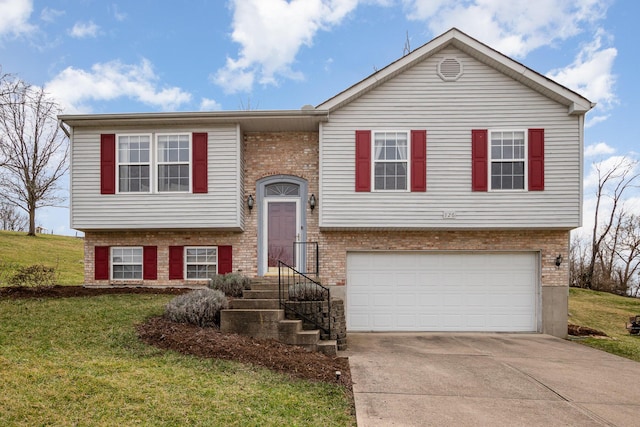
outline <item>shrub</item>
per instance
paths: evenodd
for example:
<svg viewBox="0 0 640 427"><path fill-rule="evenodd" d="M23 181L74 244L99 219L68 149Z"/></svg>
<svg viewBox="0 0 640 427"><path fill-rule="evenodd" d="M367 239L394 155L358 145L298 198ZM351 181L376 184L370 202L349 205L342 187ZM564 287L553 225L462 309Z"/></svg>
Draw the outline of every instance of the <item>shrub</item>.
<svg viewBox="0 0 640 427"><path fill-rule="evenodd" d="M53 286L55 283L55 267L48 267L41 264L34 264L32 265L19 267L14 275L10 277L9 284L13 286Z"/></svg>
<svg viewBox="0 0 640 427"><path fill-rule="evenodd" d="M165 309L165 315L174 322L195 324L202 327L213 326L219 327L220 323L220 310L228 308L228 301L224 294L220 291L207 288L193 291L175 298L168 303Z"/></svg>
<svg viewBox="0 0 640 427"><path fill-rule="evenodd" d="M214 276L209 286L212 289L218 290L222 292L227 296L234 297L241 297L244 289L250 289L250 279L247 277L239 273L229 273L224 275L218 275Z"/></svg>
<svg viewBox="0 0 640 427"><path fill-rule="evenodd" d="M321 301L325 300L327 294L325 290L311 283L297 283L288 286L289 300L294 301Z"/></svg>

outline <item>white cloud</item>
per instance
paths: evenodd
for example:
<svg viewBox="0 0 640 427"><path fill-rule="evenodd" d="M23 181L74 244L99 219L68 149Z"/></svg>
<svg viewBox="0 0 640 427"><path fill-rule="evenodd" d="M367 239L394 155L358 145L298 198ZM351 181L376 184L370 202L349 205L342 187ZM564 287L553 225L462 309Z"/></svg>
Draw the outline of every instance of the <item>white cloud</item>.
<svg viewBox="0 0 640 427"><path fill-rule="evenodd" d="M587 114L586 118L585 127L587 129L594 126L599 123L606 121L610 116L609 114L592 116L592 114Z"/></svg>
<svg viewBox="0 0 640 427"><path fill-rule="evenodd" d="M359 0L233 0L231 3L234 10L232 39L241 45L240 51L237 59L227 58L226 65L211 76L212 80L226 91L232 93L251 90L254 83L267 84L276 84L278 76L297 80L303 78L302 74L291 68L297 54L303 45L310 46L316 33L339 23L357 6Z"/></svg>
<svg viewBox="0 0 640 427"><path fill-rule="evenodd" d="M212 99L206 98L202 98L200 105L200 110L203 111L218 111L222 109L222 106L216 101Z"/></svg>
<svg viewBox="0 0 640 427"><path fill-rule="evenodd" d="M51 8L46 7L41 11L40 18L42 20L51 23L61 16L65 15L66 12L62 10L51 9Z"/></svg>
<svg viewBox="0 0 640 427"><path fill-rule="evenodd" d="M490 46L507 55L522 58L536 48L575 36L590 27L592 23L603 18L611 0L589 0L567 1L547 0L525 1L503 0L403 0L409 19L425 21L432 34L440 34L452 27L456 27Z"/></svg>
<svg viewBox="0 0 640 427"><path fill-rule="evenodd" d="M191 94L177 87L169 87L159 88L157 83L159 79L154 72L152 65L148 60L143 59L140 64L124 64L118 61L94 64L89 71L69 67L65 69L45 85L45 89L64 106L65 113L87 113L93 111L89 103L97 101L108 101L120 98L130 98L148 105L165 110L176 110L181 105L191 100Z"/></svg>
<svg viewBox="0 0 640 427"><path fill-rule="evenodd" d="M70 36L77 38L96 37L100 27L91 21L86 23L80 22L75 23L73 27L69 32Z"/></svg>
<svg viewBox="0 0 640 427"><path fill-rule="evenodd" d="M36 28L28 22L30 16L33 10L33 4L32 0L0 0L0 36L7 35L19 36L33 31Z"/></svg>
<svg viewBox="0 0 640 427"><path fill-rule="evenodd" d="M593 41L583 46L572 64L564 68L550 71L547 76L579 93L598 104L597 111L605 111L611 108L617 101L614 90L616 78L612 71L614 62L618 51L612 47L604 47L612 41L604 31L598 29Z"/></svg>
<svg viewBox="0 0 640 427"><path fill-rule="evenodd" d="M584 156L587 157L596 157L594 156L613 154L615 151L615 149L604 142L599 143L590 145L585 148Z"/></svg>
<svg viewBox="0 0 640 427"><path fill-rule="evenodd" d="M127 14L123 12L120 11L118 5L116 4L112 4L110 9L114 17L117 21L122 22L127 19Z"/></svg>

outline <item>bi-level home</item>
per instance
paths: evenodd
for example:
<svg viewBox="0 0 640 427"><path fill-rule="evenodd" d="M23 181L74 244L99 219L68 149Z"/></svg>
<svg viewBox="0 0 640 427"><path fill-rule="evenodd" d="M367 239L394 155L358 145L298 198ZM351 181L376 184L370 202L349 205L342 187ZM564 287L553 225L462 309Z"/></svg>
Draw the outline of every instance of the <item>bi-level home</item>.
<svg viewBox="0 0 640 427"><path fill-rule="evenodd" d="M252 277L274 274L279 260L319 279L334 295L344 298L349 331L528 331L567 335L568 261L569 231L581 225L581 190L584 116L593 106L592 102L454 28L438 37L317 106L298 110L64 115L59 119L71 138L71 226L85 233L85 286L188 286L205 284L211 275L239 271Z"/></svg>

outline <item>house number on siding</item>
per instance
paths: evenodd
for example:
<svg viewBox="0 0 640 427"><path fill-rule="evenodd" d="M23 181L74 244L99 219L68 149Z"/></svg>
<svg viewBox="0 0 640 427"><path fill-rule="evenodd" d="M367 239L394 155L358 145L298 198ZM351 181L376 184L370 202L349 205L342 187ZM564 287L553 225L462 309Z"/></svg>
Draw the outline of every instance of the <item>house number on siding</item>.
<svg viewBox="0 0 640 427"><path fill-rule="evenodd" d="M443 219L455 219L456 217L456 212L454 211L443 211Z"/></svg>

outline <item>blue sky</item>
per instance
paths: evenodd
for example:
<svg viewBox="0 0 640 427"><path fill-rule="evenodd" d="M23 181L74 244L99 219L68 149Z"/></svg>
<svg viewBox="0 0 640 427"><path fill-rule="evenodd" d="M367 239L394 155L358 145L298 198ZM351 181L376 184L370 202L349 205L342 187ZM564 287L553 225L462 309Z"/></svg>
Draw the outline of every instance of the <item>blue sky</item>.
<svg viewBox="0 0 640 427"><path fill-rule="evenodd" d="M453 26L598 103L597 107L588 114L585 138L585 223L588 226L593 190L592 162L597 161L614 162L619 155L637 156L638 146L633 127L640 104L640 87L637 82L640 2L633 0L257 0L206 1L188 0L181 2L142 0L127 1L69 0L49 1L27 0L0 0L0 64L4 73L12 73L34 85L42 86L64 106L66 114L91 113L264 109L297 109L306 104L316 105L402 56L407 38L413 50ZM37 223L57 233L71 234L67 208L40 210ZM632 198L629 204L640 213L640 198Z"/></svg>

